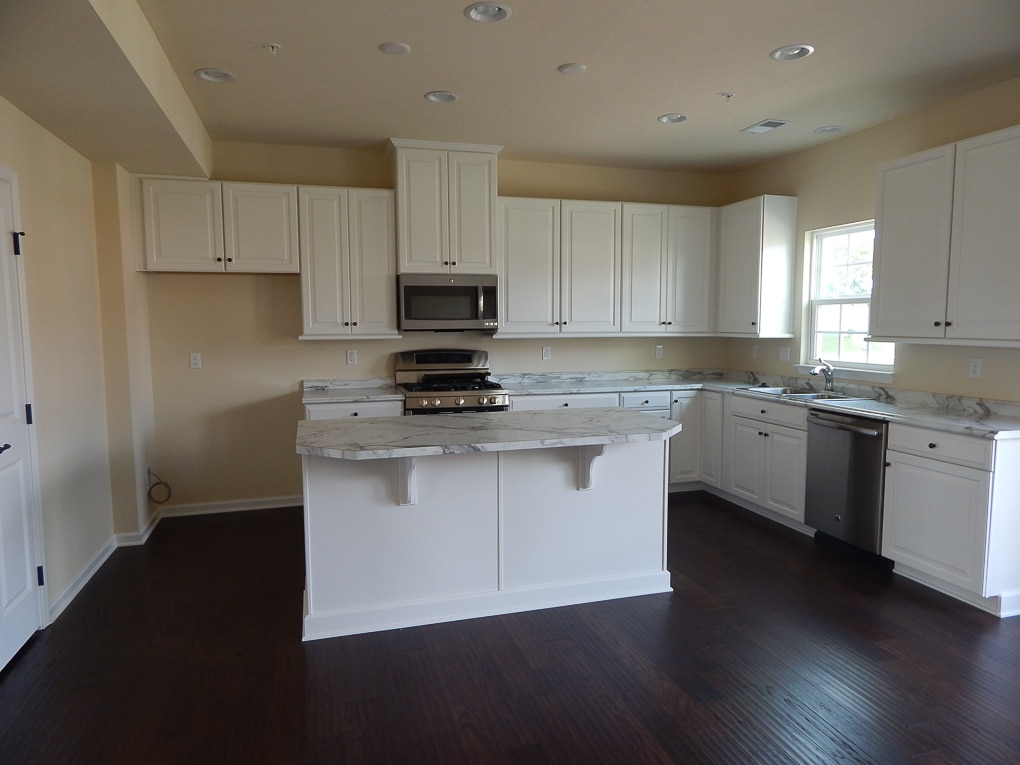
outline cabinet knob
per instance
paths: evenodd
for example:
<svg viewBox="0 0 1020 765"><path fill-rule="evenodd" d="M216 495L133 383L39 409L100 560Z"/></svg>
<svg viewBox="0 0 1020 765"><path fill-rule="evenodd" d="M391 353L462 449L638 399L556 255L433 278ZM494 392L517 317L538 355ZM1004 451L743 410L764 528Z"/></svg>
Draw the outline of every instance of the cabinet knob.
<svg viewBox="0 0 1020 765"><path fill-rule="evenodd" d="M223 258L221 257L217 257L216 260L218 262L222 262L223 260Z"/></svg>
<svg viewBox="0 0 1020 765"><path fill-rule="evenodd" d="M666 324L668 325L672 325L673 322L671 321L667 321Z"/></svg>
<svg viewBox="0 0 1020 765"><path fill-rule="evenodd" d="M928 443L928 448L931 449L935 449L937 448L937 444L933 442L929 442L931 443Z"/></svg>
<svg viewBox="0 0 1020 765"><path fill-rule="evenodd" d="M763 409L761 409L760 412L760 414L765 415L767 412L767 410Z"/></svg>
<svg viewBox="0 0 1020 765"><path fill-rule="evenodd" d="M345 321L344 324L344 326L350 326L350 322Z"/></svg>
<svg viewBox="0 0 1020 765"><path fill-rule="evenodd" d="M647 405L651 402L647 399L643 401L643 405Z"/></svg>
<svg viewBox="0 0 1020 765"><path fill-rule="evenodd" d="M567 324L567 321L563 321L562 324L564 326L568 325Z"/></svg>
<svg viewBox="0 0 1020 765"><path fill-rule="evenodd" d="M358 326L358 322L356 320L354 323L353 321L353 326Z"/></svg>
<svg viewBox="0 0 1020 765"><path fill-rule="evenodd" d="M933 326L938 327L942 326L942 322L938 321L935 321L933 325Z"/></svg>
<svg viewBox="0 0 1020 765"><path fill-rule="evenodd" d="M751 321L750 324L751 326L755 326L757 325L757 321Z"/></svg>
<svg viewBox="0 0 1020 765"><path fill-rule="evenodd" d="M451 265L454 266L458 265L457 264L457 262L455 261L451 261Z"/></svg>
<svg viewBox="0 0 1020 765"><path fill-rule="evenodd" d="M351 415L352 417L356 417L360 415L359 414L356 410L355 412L352 412Z"/></svg>
<svg viewBox="0 0 1020 765"><path fill-rule="evenodd" d="M228 256L227 260L228 264L230 262L233 262L233 258L229 258Z"/></svg>
<svg viewBox="0 0 1020 765"><path fill-rule="evenodd" d="M569 402L564 402L562 406L565 407L569 407Z"/></svg>
<svg viewBox="0 0 1020 765"><path fill-rule="evenodd" d="M764 438L765 437L769 437L769 433L766 432L762 434Z"/></svg>
<svg viewBox="0 0 1020 765"><path fill-rule="evenodd" d="M952 326L953 322L949 321L946 321L945 324L946 327L948 327Z"/></svg>
<svg viewBox="0 0 1020 765"><path fill-rule="evenodd" d="M443 265L445 266L449 266L450 264L450 262L448 261L443 261Z"/></svg>

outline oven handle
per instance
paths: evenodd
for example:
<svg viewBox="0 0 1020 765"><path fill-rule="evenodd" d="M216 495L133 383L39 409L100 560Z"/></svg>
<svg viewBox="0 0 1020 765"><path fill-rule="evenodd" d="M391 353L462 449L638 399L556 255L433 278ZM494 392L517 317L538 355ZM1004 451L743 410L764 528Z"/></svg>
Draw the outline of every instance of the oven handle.
<svg viewBox="0 0 1020 765"><path fill-rule="evenodd" d="M853 425L838 423L813 417L809 417L808 423L833 429L842 430L869 437L878 437L882 435L880 431Z"/></svg>
<svg viewBox="0 0 1020 765"><path fill-rule="evenodd" d="M478 301L478 318L480 322L485 315L484 306L484 290L482 285L478 285L477 289Z"/></svg>

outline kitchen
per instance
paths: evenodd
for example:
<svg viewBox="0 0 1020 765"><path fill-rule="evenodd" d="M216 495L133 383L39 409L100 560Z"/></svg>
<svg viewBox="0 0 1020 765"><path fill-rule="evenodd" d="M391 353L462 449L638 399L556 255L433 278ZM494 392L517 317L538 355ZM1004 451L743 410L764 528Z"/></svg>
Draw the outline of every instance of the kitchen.
<svg viewBox="0 0 1020 765"><path fill-rule="evenodd" d="M162 510L166 515L293 504L300 495L300 465L293 449L293 424L301 415L299 380L329 377L389 377L394 341L353 341L357 364L345 364L346 344L300 342L301 290L298 275L140 273L136 270L141 248L130 173L110 161L90 162L8 101L3 102L10 147L2 161L19 173L30 335L35 385L49 609L55 617L117 544L138 544L151 532L158 508L146 501L146 465L174 485L173 499ZM765 193L798 197L798 232L874 217L874 168L882 161L1020 123L1020 79L1007 79L821 145L728 174L627 168L499 158L500 196L617 200L670 204L719 205ZM568 372L663 369L749 369L763 375L789 375L791 365L778 359L788 341L668 337L658 359L651 338L504 340L490 344L493 370ZM152 164L145 171L214 177L239 181L375 188L392 187L392 162L384 148L335 148L196 139L197 119L170 96L159 93L177 132L193 145L194 171ZM944 392L1005 401L1015 400L1016 351L1002 348L981 348L986 370L980 380L967 377L969 347L899 345L895 386L905 390ZM9 50L52 45L43 27ZM401 351L433 347L434 338L408 336L399 341ZM142 40L152 35L133 17L122 22ZM74 69L73 57L53 53L53 64ZM113 156L110 145L88 145L99 156ZM31 252L67 253L66 257L29 258ZM119 122L111 139L130 142ZM203 357L200 370L186 363L196 351ZM54 294L60 296L61 312L49 310ZM793 300L801 305L804 290L798 281ZM68 392L67 370L73 370L76 385ZM474 348L474 337L453 344ZM552 358L542 360L542 347L549 345ZM798 241L798 274L804 260Z"/></svg>

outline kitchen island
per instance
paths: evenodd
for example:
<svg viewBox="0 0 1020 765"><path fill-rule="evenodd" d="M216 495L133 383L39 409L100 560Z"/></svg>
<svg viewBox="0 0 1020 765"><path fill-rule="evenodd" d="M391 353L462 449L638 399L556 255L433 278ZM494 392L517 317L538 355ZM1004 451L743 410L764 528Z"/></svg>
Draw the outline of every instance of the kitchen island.
<svg viewBox="0 0 1020 765"><path fill-rule="evenodd" d="M678 422L638 412L615 409L475 413L299 422L296 447L303 464L306 564L304 636L307 640L608 599L670 591L665 549L668 439L681 428Z"/></svg>

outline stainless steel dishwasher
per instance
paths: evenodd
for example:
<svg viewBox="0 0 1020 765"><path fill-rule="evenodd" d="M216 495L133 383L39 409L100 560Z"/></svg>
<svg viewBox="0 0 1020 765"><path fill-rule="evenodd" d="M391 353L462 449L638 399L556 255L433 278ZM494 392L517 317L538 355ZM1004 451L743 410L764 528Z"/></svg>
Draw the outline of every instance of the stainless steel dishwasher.
<svg viewBox="0 0 1020 765"><path fill-rule="evenodd" d="M873 553L880 554L887 431L887 423L882 420L813 409L807 416L807 444L808 452L805 509L805 524L822 533Z"/></svg>

